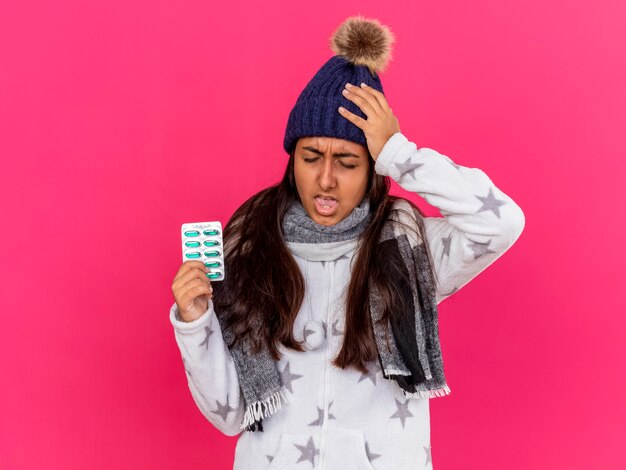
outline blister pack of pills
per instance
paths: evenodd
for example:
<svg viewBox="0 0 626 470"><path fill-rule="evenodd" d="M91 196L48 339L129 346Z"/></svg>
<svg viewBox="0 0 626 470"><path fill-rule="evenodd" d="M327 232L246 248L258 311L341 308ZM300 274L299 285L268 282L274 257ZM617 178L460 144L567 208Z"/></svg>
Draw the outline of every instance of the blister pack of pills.
<svg viewBox="0 0 626 470"><path fill-rule="evenodd" d="M222 224L218 221L211 222L184 223L181 227L182 246L183 262L190 260L198 260L204 263L211 271L206 275L212 282L224 280L225 276L225 271L223 253Z"/></svg>

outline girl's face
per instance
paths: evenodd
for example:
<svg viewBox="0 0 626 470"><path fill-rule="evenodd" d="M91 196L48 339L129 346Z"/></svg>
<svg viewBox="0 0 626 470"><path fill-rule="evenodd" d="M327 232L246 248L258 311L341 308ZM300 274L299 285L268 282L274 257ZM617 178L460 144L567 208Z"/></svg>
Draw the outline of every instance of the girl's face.
<svg viewBox="0 0 626 470"><path fill-rule="evenodd" d="M336 224L348 216L364 197L367 187L369 167L369 155L366 147L351 141L337 138L312 136L300 138L297 142L294 157L294 171L295 181L300 199L309 217L320 225L329 226Z"/></svg>

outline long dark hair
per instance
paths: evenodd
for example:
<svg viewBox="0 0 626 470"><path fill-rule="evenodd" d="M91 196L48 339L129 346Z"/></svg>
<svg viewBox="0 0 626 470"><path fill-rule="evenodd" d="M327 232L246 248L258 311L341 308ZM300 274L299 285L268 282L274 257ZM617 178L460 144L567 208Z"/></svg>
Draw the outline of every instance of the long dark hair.
<svg viewBox="0 0 626 470"><path fill-rule="evenodd" d="M293 325L303 300L305 288L304 279L298 265L285 244L282 229L283 217L294 200L299 200L294 173L295 148L291 153L283 178L279 183L262 190L245 201L235 212L224 229L224 252L226 275L225 281L213 284L213 303L222 323L222 329L230 329L230 348L237 341L247 341L255 353L264 342L274 360L280 360L279 344L298 351L304 351L302 343L294 338ZM378 358L370 316L369 303L370 288L377 288L383 308L382 326L386 327L390 315L401 315L407 308L399 286L410 282L397 254L382 250L377 242L384 224L395 209L394 202L399 198L389 194L390 179L374 172L375 161L369 156L369 170L366 194L369 198L372 216L367 227L361 235L353 261L346 301L346 317L344 343L333 364L341 368L353 367L365 373L364 363ZM416 236L426 242L422 211L414 204L406 200L414 210L413 220L417 219L414 226L403 225L406 230L414 230Z"/></svg>

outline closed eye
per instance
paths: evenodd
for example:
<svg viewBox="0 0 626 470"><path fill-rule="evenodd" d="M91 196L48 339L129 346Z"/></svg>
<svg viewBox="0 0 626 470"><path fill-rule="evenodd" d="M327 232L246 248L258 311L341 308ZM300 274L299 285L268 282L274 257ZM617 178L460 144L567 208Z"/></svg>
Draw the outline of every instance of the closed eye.
<svg viewBox="0 0 626 470"><path fill-rule="evenodd" d="M340 164L344 167L348 169L353 169L357 167L359 165L350 164L342 162L344 161L339 161ZM318 160L319 158L320 157L316 157L310 158L304 157L303 160L308 163L312 163Z"/></svg>

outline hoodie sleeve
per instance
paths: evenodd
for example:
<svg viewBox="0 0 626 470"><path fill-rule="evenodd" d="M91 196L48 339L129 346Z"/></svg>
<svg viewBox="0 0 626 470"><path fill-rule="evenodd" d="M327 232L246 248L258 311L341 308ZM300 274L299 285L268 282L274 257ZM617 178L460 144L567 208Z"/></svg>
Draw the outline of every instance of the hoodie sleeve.
<svg viewBox="0 0 626 470"><path fill-rule="evenodd" d="M376 161L375 169L378 174L389 176L405 190L418 194L430 204L438 208L444 217L428 217L424 218L427 241L431 252L437 279L437 303L456 292L503 254L519 237L525 225L525 216L520 207L508 196L495 186L486 174L479 169L464 167L455 163L448 157L430 148L419 148L398 131L386 143Z"/></svg>
<svg viewBox="0 0 626 470"><path fill-rule="evenodd" d="M179 315L177 304L173 304L170 310L170 321L173 326L176 342L179 348L187 377L188 385L195 403L207 420L223 433L230 436L239 435L244 413L244 401L241 392L234 362L223 338L220 326L215 314L211 299L207 311L195 321L184 322Z"/></svg>

